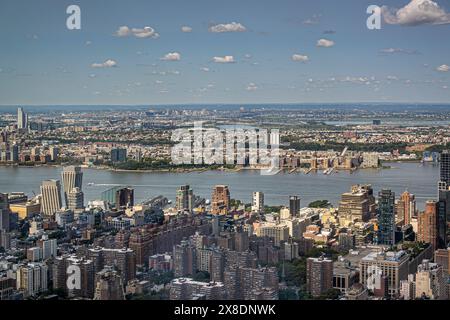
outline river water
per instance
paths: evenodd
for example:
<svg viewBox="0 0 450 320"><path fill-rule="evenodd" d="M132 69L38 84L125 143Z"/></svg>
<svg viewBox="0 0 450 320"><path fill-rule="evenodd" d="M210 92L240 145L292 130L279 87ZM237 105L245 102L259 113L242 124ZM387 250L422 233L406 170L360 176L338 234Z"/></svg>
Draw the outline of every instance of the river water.
<svg viewBox="0 0 450 320"><path fill-rule="evenodd" d="M229 172L215 171L180 173L124 172L116 172L107 170L83 169L83 189L85 196L85 201L99 199L101 192L115 186L132 186L135 190L135 203L163 194L174 202L177 188L181 185L188 184L193 188L195 194L210 200L213 186L217 184L224 184L229 186L232 198L239 199L247 203L251 203L251 195L253 191L262 191L265 195L265 204L270 205L288 205L288 195L298 195L302 198L301 205L306 206L309 202L320 199L326 199L337 206L341 194L349 190L352 184L363 183L371 183L376 193L382 188L390 188L395 192L397 197L406 189L416 195L419 208L423 208L426 200L435 198L437 193L437 183L439 176L439 167L433 164L406 163L387 163L392 169L370 169L358 170L352 173L345 171L324 175L321 171L309 174L284 172L273 176L262 176L257 170L244 170L237 172ZM30 195L39 193L39 187L42 181L48 179L60 179L61 168L55 167L36 167L32 168L0 167L0 192L24 192Z"/></svg>

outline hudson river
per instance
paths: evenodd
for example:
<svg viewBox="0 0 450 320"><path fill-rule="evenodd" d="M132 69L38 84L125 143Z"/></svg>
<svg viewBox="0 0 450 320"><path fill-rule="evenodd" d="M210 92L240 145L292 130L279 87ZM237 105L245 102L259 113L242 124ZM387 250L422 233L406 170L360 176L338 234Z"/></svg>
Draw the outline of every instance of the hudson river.
<svg viewBox="0 0 450 320"><path fill-rule="evenodd" d="M177 188L181 185L188 184L193 188L195 194L210 200L213 185L224 184L230 186L231 198L239 199L247 203L251 203L251 192L256 191L262 191L265 195L265 204L270 205L288 205L288 195L299 195L302 199L301 205L306 206L309 202L320 199L326 199L336 206L342 193L348 191L351 185L370 183L373 187L376 195L381 188L390 188L395 192L397 197L406 189L416 195L419 208L423 208L425 201L436 197L439 174L439 166L430 164L406 163L384 163L392 169L370 169L358 170L352 173L345 171L325 175L321 172L308 174L283 172L273 176L263 176L256 170L244 170L237 172L212 171L183 173L119 172L91 169L83 169L83 189L85 196L85 203L90 200L99 199L101 192L114 186L132 186L135 190L135 203L160 195L164 195L174 202ZM42 181L46 179L60 179L61 168L55 167L38 167L32 168L0 167L0 192L24 192L31 196L40 192L39 187Z"/></svg>

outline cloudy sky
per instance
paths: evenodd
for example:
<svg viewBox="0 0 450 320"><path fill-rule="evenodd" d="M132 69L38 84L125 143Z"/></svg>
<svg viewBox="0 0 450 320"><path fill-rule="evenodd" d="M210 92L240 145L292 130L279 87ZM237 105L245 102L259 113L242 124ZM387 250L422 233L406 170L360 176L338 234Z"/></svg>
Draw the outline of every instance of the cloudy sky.
<svg viewBox="0 0 450 320"><path fill-rule="evenodd" d="M203 0L131 0L127 1L105 0L66 1L62 0L2 0L0 4L0 105L33 104L150 104L193 103L283 103L336 102L450 102L450 2L442 0L317 0L313 1L291 0L231 0L225 1ZM81 9L81 30L68 30L66 26L66 7L76 3ZM368 5L381 6L381 30L369 30L366 25Z"/></svg>

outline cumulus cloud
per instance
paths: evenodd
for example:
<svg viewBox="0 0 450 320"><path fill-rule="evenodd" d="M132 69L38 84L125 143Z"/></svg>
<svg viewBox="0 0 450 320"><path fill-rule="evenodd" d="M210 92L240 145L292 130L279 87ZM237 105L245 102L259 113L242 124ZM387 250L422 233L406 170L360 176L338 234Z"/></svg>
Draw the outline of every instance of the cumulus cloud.
<svg viewBox="0 0 450 320"><path fill-rule="evenodd" d="M292 58L293 61L305 62L309 60L309 57L306 55L297 54L293 54L291 58Z"/></svg>
<svg viewBox="0 0 450 320"><path fill-rule="evenodd" d="M402 53L405 54L418 54L418 51L414 50L410 50L399 48L385 48L379 51L381 52L379 53L388 54Z"/></svg>
<svg viewBox="0 0 450 320"><path fill-rule="evenodd" d="M213 57L213 61L217 63L234 63L235 61L233 56L229 56L219 57L215 56L217 57Z"/></svg>
<svg viewBox="0 0 450 320"><path fill-rule="evenodd" d="M148 26L147 26L143 28L130 28L127 26L121 26L114 34L118 37L123 37L134 36L138 38L153 38L155 39L159 37L159 34L152 28Z"/></svg>
<svg viewBox="0 0 450 320"><path fill-rule="evenodd" d="M223 24L219 24L211 26L210 25L209 31L214 33L233 32L245 32L246 30L245 26L244 26L240 23L234 22L230 22L232 23Z"/></svg>
<svg viewBox="0 0 450 320"><path fill-rule="evenodd" d="M251 82L251 84L250 82L246 88L247 91L254 91L258 89L258 86L254 83Z"/></svg>
<svg viewBox="0 0 450 320"><path fill-rule="evenodd" d="M161 60L170 61L177 61L181 60L181 55L177 52L171 52L169 53L168 53L161 58Z"/></svg>
<svg viewBox="0 0 450 320"><path fill-rule="evenodd" d="M381 6L382 14L386 23L391 24L395 24L407 26L415 26L425 24L450 24L450 14L448 13L435 2L431 0L412 0L407 5L399 9L391 8L387 6Z"/></svg>
<svg viewBox="0 0 450 320"><path fill-rule="evenodd" d="M187 33L192 32L192 27L186 26L182 26L181 29L181 31Z"/></svg>
<svg viewBox="0 0 450 320"><path fill-rule="evenodd" d="M450 71L450 67L448 65L444 64L439 66L436 68L437 71L442 72L446 72Z"/></svg>
<svg viewBox="0 0 450 320"><path fill-rule="evenodd" d="M106 68L115 67L117 66L117 62L111 59L109 59L102 63L93 63L91 66L91 67L96 68Z"/></svg>
<svg viewBox="0 0 450 320"><path fill-rule="evenodd" d="M317 46L320 47L331 47L335 45L334 41L325 39L321 39L317 41Z"/></svg>

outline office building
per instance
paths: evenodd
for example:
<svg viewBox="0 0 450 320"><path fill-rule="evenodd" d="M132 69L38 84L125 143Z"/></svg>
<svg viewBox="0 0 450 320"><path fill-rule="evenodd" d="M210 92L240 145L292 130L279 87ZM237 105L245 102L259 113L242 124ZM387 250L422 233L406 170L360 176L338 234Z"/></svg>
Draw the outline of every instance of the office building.
<svg viewBox="0 0 450 320"><path fill-rule="evenodd" d="M317 297L324 293L333 287L333 261L322 257L319 258L308 258L306 268L307 266L306 275L306 286L307 290L313 297Z"/></svg>
<svg viewBox="0 0 450 320"><path fill-rule="evenodd" d="M428 260L424 260L418 267L418 269L415 275L415 297L419 299L425 298L435 300L447 300L447 275L444 274L442 266L435 263L432 263Z"/></svg>
<svg viewBox="0 0 450 320"><path fill-rule="evenodd" d="M378 243L391 246L395 244L395 231L396 227L395 222L395 193L387 189L383 189L379 192L378 205Z"/></svg>
<svg viewBox="0 0 450 320"><path fill-rule="evenodd" d="M400 280L407 280L409 272L409 255L404 251L393 252L392 250L387 252L371 252L361 259L359 264L360 276L360 282L373 292L378 291L384 291L385 281L387 281L387 294L392 297L398 297L400 290Z"/></svg>
<svg viewBox="0 0 450 320"><path fill-rule="evenodd" d="M58 211L62 208L61 190L61 186L59 180L44 180L40 188L42 197L41 200L42 201L41 208L41 212L45 215L52 216Z"/></svg>
<svg viewBox="0 0 450 320"><path fill-rule="evenodd" d="M134 189L127 187L114 187L101 193L101 200L106 201L113 208L118 209L122 207L130 207L134 206Z"/></svg>
<svg viewBox="0 0 450 320"><path fill-rule="evenodd" d="M80 167L74 166L67 166L69 167L64 167L62 172L61 175L64 193L64 197L66 206L69 207L68 199L68 195L72 192L74 188L78 188L81 192L82 186L82 182L83 174Z"/></svg>
<svg viewBox="0 0 450 320"><path fill-rule="evenodd" d="M434 262L443 267L443 271L445 275L446 274L450 276L450 268L449 270L450 264L450 248L445 248L447 249L439 249L435 251L434 256Z"/></svg>
<svg viewBox="0 0 450 320"><path fill-rule="evenodd" d="M438 229L437 202L433 200L428 200L426 203L424 212L419 213L418 220L418 224L417 241L421 242L430 243L432 246L434 252L438 247Z"/></svg>
<svg viewBox="0 0 450 320"><path fill-rule="evenodd" d="M290 196L289 199L289 209L291 217L296 217L299 215L300 211L300 197L296 196Z"/></svg>
<svg viewBox="0 0 450 320"><path fill-rule="evenodd" d="M262 192L253 192L252 197L252 205L251 210L255 212L264 212L264 193Z"/></svg>
<svg viewBox="0 0 450 320"><path fill-rule="evenodd" d="M74 187L67 195L67 206L69 210L75 210L84 209L84 194L79 187Z"/></svg>
<svg viewBox="0 0 450 320"><path fill-rule="evenodd" d="M222 215L227 214L230 208L230 192L228 186L224 185L216 185L213 190L211 204L211 213L215 215Z"/></svg>
<svg viewBox="0 0 450 320"><path fill-rule="evenodd" d="M373 188L369 185L352 185L350 192L346 192L341 195L341 200L339 203L339 221L342 226L346 225L351 224L355 222L367 222L375 212L375 199L373 195Z"/></svg>
<svg viewBox="0 0 450 320"><path fill-rule="evenodd" d="M193 191L188 184L180 187L177 191L176 196L176 207L178 211L187 211L191 212L193 210L194 204L194 198Z"/></svg>
<svg viewBox="0 0 450 320"><path fill-rule="evenodd" d="M20 129L27 129L28 125L28 115L24 112L23 108L19 107L17 110L17 128Z"/></svg>
<svg viewBox="0 0 450 320"><path fill-rule="evenodd" d="M450 187L450 150L445 150L440 153L440 181L446 184L447 187Z"/></svg>

